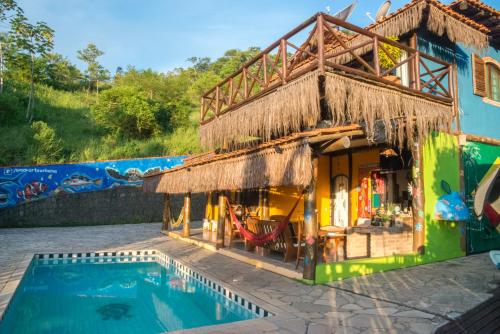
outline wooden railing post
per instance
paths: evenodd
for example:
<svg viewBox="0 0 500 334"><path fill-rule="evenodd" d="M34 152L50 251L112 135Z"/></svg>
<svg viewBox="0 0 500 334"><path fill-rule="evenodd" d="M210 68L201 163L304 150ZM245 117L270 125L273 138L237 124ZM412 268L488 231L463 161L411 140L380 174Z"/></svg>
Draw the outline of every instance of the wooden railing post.
<svg viewBox="0 0 500 334"><path fill-rule="evenodd" d="M217 226L216 245L216 249L219 249L224 247L225 226L226 214L226 196L225 194L222 190L220 193L219 191L218 212L219 214Z"/></svg>
<svg viewBox="0 0 500 334"><path fill-rule="evenodd" d="M215 113L218 117L220 110L220 86L217 86L216 89L216 108Z"/></svg>
<svg viewBox="0 0 500 334"><path fill-rule="evenodd" d="M313 179L308 187L307 187L304 199L304 226L306 243L305 244L305 253L304 264L303 279L315 281L316 268L318 249L318 227L316 203L316 183L317 179L319 162L317 156L313 156L312 160L313 166Z"/></svg>
<svg viewBox="0 0 500 334"><path fill-rule="evenodd" d="M186 193L184 197L184 216L183 233L183 237L189 238L190 236L190 226L191 206L191 193Z"/></svg>
<svg viewBox="0 0 500 334"><path fill-rule="evenodd" d="M317 29L318 57L318 69L322 75L325 71L324 48L324 18L322 14L319 14L317 18Z"/></svg>
<svg viewBox="0 0 500 334"><path fill-rule="evenodd" d="M373 56L375 69L375 73L377 77L380 77L380 62L379 55L378 40L378 36L375 36L373 39Z"/></svg>
<svg viewBox="0 0 500 334"><path fill-rule="evenodd" d="M287 80L288 73L287 62L287 44L285 39L282 39L280 40L281 52L282 68L283 84L285 84Z"/></svg>
<svg viewBox="0 0 500 334"><path fill-rule="evenodd" d="M267 67L268 69L267 60L267 54L263 54L262 58L263 76L264 84L264 88L268 86L269 82L268 81L268 76Z"/></svg>
<svg viewBox="0 0 500 334"><path fill-rule="evenodd" d="M417 91L421 91L420 74L420 54L418 50L415 53L415 70L414 68L415 76L415 88Z"/></svg>
<svg viewBox="0 0 500 334"><path fill-rule="evenodd" d="M243 68L242 72L244 87L244 95L245 99L247 99L249 95L248 85L248 81L247 68Z"/></svg>

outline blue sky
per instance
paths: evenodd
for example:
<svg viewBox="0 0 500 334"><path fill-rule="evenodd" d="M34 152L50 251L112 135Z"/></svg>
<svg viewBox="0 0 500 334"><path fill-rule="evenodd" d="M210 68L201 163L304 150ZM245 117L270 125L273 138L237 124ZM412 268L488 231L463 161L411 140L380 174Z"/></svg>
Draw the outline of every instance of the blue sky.
<svg viewBox="0 0 500 334"><path fill-rule="evenodd" d="M223 54L225 50L233 48L245 49L250 46L265 47L315 13L330 6L332 14L350 4L352 0L254 0L248 1L230 0L37 0L18 0L19 5L24 9L27 16L31 21L45 20L55 31L55 51L66 56L81 68L85 67L76 57L76 51L85 47L88 42L94 42L105 53L100 62L113 73L117 66L133 65L140 69L150 68L165 72L175 68L188 65L186 59L192 56L217 58ZM383 0L360 0L349 22L363 26L371 23L365 13L370 11L373 17ZM393 0L391 11L410 1L408 0ZM491 5L497 0L490 0L485 2Z"/></svg>

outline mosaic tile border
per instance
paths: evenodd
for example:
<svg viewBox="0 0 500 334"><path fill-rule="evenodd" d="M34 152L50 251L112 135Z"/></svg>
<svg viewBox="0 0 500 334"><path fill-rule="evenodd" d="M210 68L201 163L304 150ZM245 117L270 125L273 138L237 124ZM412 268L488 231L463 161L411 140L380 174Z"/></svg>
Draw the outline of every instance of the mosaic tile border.
<svg viewBox="0 0 500 334"><path fill-rule="evenodd" d="M56 264L75 263L78 261L81 263L93 263L120 262L157 262L166 267L170 267L175 269L175 273L184 278L192 279L205 286L211 291L236 304L248 310L258 318L263 318L275 315L252 301L247 299L237 292L214 279L205 276L192 269L192 268L157 250L126 250L124 251L88 252L66 253L46 253L33 255L35 260L42 260L42 263L47 264L51 263Z"/></svg>

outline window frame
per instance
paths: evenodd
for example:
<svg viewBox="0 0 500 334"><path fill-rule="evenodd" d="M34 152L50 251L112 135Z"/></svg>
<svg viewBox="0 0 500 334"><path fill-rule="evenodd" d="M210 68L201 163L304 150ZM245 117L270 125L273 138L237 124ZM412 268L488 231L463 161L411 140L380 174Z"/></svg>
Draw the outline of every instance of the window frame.
<svg viewBox="0 0 500 334"><path fill-rule="evenodd" d="M484 63L485 70L486 88L486 96L482 98L484 102L490 104L500 107L500 98L498 101L493 98L491 80L491 66L495 69L497 73L498 83L497 83L500 90L500 63L495 59L491 57L484 57L482 59Z"/></svg>

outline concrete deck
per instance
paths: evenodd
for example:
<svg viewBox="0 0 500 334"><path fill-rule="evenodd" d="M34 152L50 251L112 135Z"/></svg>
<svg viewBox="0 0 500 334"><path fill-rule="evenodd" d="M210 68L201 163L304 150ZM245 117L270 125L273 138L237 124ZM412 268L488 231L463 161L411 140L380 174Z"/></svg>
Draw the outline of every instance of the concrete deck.
<svg viewBox="0 0 500 334"><path fill-rule="evenodd" d="M86 227L64 228L0 229L0 307L8 302L7 297L19 279L23 268L33 253L42 252L98 251L128 249L158 249L175 257L246 293L258 303L269 304L280 311L280 316L234 323L217 330L206 328L185 332L194 333L362 333L430 333L443 324L491 297L491 290L500 284L500 272L491 265L486 254L368 276L322 286L308 286L268 271L263 270L209 250L171 239L160 233L160 224L141 224Z"/></svg>

